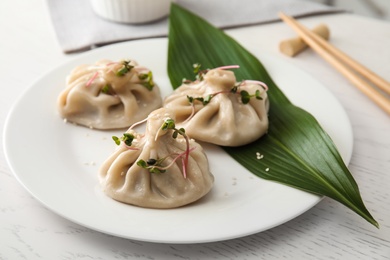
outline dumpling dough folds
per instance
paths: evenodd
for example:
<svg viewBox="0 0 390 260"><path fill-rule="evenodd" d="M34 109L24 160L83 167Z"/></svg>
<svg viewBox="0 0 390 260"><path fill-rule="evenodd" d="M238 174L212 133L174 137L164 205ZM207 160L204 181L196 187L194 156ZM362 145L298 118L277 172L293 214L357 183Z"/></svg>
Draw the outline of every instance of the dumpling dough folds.
<svg viewBox="0 0 390 260"><path fill-rule="evenodd" d="M183 175L183 163L180 157L164 173L151 173L149 170L137 165L137 162L142 159L146 162L151 158L155 159L167 157L161 165L166 166L171 163L176 156L185 152L187 147L185 139L180 135L175 139L172 136L174 130L160 130L161 126L167 117L174 119L173 113L167 113L165 109L158 109L150 114L148 118L145 134L138 134L132 130L126 131L136 136L130 148L122 142L116 150L103 164L100 169L99 178L104 191L108 196L118 201L142 207L153 208L173 208L182 206L198 200L208 193L213 186L214 178L210 172L207 158L201 146L192 139L189 144L190 150L185 178Z"/></svg>
<svg viewBox="0 0 390 260"><path fill-rule="evenodd" d="M120 76L116 75L118 71L124 68L124 61L120 62L114 62L107 60L102 60L92 65L81 65L75 68L67 78L66 88L60 95L57 102L58 111L62 117L68 121L88 127L99 129L110 129L127 128L134 123L146 118L149 113L162 106L162 100L159 88L152 80L151 73L149 78L144 78L151 70L140 66L133 60L128 64L134 68ZM148 89L147 84L153 84Z"/></svg>
<svg viewBox="0 0 390 260"><path fill-rule="evenodd" d="M265 89L259 84L252 81L248 81L240 84L235 94L231 92L232 88L237 84L235 76L232 71L219 69L208 70L202 81L198 80L188 84L183 84L164 100L163 106L169 109L173 109L177 112L176 117L176 125L185 128L189 136L197 140L224 146L241 146L255 141L267 132L269 123L268 118L269 100ZM251 95L255 94L257 90L261 93L261 100L254 97L250 98L249 103L245 104L241 101L240 91L246 91ZM207 99L208 95L214 95L208 104L204 105L201 101L195 100L192 106L187 97Z"/></svg>

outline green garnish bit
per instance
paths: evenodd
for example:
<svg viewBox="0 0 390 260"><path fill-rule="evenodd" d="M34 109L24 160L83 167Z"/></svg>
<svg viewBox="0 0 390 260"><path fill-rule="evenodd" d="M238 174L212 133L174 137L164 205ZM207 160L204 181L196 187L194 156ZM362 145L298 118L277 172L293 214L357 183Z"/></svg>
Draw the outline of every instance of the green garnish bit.
<svg viewBox="0 0 390 260"><path fill-rule="evenodd" d="M249 103L251 98L254 97L259 100L262 100L261 94L259 90L256 90L255 94L250 95L247 91L244 90L240 91L241 99L241 100L243 104L247 104Z"/></svg>
<svg viewBox="0 0 390 260"><path fill-rule="evenodd" d="M126 74L131 71L132 68L134 68L134 66L129 64L132 62L129 60L125 60L121 63L123 64L122 68L117 71L116 74L117 76L121 77L125 75Z"/></svg>
<svg viewBox="0 0 390 260"><path fill-rule="evenodd" d="M193 64L194 71L193 69L194 74L198 74L200 72L201 64L197 63Z"/></svg>
<svg viewBox="0 0 390 260"><path fill-rule="evenodd" d="M183 128L178 129L176 128L174 120L169 118L169 119L166 120L161 127L162 130L167 130L171 129L175 131L173 132L172 136L175 140L179 134L183 136L184 137L186 137L185 133L185 129Z"/></svg>
<svg viewBox="0 0 390 260"><path fill-rule="evenodd" d="M214 96L224 93L226 94L229 93L240 94L242 103L244 104L248 104L250 100L250 98L254 97L257 99L262 100L261 93L259 90L256 90L255 94L251 95L246 91L244 90L240 91L239 88L242 83L244 82L240 82L235 84L230 91L222 91L210 94L205 97L196 97L188 96L187 94L187 98L190 104L193 105L195 101L197 101L201 102L204 106L208 104ZM194 69L193 71L196 75L196 79L200 81L204 80L203 76L210 70L201 70L201 64L197 63L193 65ZM183 83L187 84L188 83L192 83L191 81L184 79L183 78Z"/></svg>
<svg viewBox="0 0 390 260"><path fill-rule="evenodd" d="M203 81L204 77L204 75L209 71L207 70L201 70L201 64L197 63L195 64L193 64L194 69L193 71L196 76L196 79L200 81Z"/></svg>
<svg viewBox="0 0 390 260"><path fill-rule="evenodd" d="M201 97L196 97L188 96L187 94L187 98L190 104L192 104L195 102L193 101L198 101L202 103L203 105L207 105L211 100L214 96L213 94L209 94L211 95L207 95L205 98Z"/></svg>
<svg viewBox="0 0 390 260"><path fill-rule="evenodd" d="M188 96L187 94L187 98L190 104L192 104L194 102L195 98L191 96Z"/></svg>
<svg viewBox="0 0 390 260"><path fill-rule="evenodd" d="M164 169L162 169L162 163L165 159L166 158L158 159L159 160L153 159L151 158L146 161L142 159L141 159L137 161L137 165L142 168L146 169L151 173L163 173L167 171Z"/></svg>
<svg viewBox="0 0 390 260"><path fill-rule="evenodd" d="M116 136L112 136L112 138L117 145L121 145L120 144L122 140L127 146L131 146L134 139L135 138L134 135L133 135L129 133L124 133L122 137L120 138L119 138Z"/></svg>
<svg viewBox="0 0 390 260"><path fill-rule="evenodd" d="M211 94L205 97L207 98L204 98L203 103L205 105L207 105L211 100L214 96L215 95Z"/></svg>
<svg viewBox="0 0 390 260"><path fill-rule="evenodd" d="M147 164L150 165L154 165L158 162L156 161L158 160L152 158L148 159Z"/></svg>
<svg viewBox="0 0 390 260"><path fill-rule="evenodd" d="M143 74L139 74L139 76L138 76L140 80L144 80L146 81L142 82L142 85L146 87L149 91L151 91L155 85L153 79L153 75L151 71L147 72L149 73Z"/></svg>
<svg viewBox="0 0 390 260"><path fill-rule="evenodd" d="M174 129L175 127L175 123L173 119L169 118L168 119L167 118L161 127L162 130Z"/></svg>
<svg viewBox="0 0 390 260"><path fill-rule="evenodd" d="M110 90L110 86L111 85L107 84L104 86L103 87L101 90L102 93L107 94L108 94Z"/></svg>
<svg viewBox="0 0 390 260"><path fill-rule="evenodd" d="M237 84L229 91L233 93L237 93L240 83L238 84Z"/></svg>

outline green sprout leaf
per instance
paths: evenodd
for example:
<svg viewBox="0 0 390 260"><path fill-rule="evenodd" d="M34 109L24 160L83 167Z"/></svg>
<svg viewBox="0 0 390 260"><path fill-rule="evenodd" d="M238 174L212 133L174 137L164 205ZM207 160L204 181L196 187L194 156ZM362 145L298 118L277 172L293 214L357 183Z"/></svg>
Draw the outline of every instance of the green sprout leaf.
<svg viewBox="0 0 390 260"><path fill-rule="evenodd" d="M136 164L140 167L143 168L145 168L145 170L148 166L146 162L144 160L140 159L141 160L138 160Z"/></svg>
<svg viewBox="0 0 390 260"><path fill-rule="evenodd" d="M241 100L243 104L247 104L251 101L249 100L254 97L259 100L262 100L261 93L259 90L256 90L255 94L251 95L247 91L243 90L239 92L241 96Z"/></svg>
<svg viewBox="0 0 390 260"><path fill-rule="evenodd" d="M264 99L261 97L261 93L260 90L256 90L255 95L256 99L260 100Z"/></svg>
<svg viewBox="0 0 390 260"><path fill-rule="evenodd" d="M174 120L169 118L170 119L166 119L161 128L162 130L175 129L175 124Z"/></svg>
<svg viewBox="0 0 390 260"><path fill-rule="evenodd" d="M155 85L153 79L153 75L151 71L147 72L149 73L143 74L139 74L139 79L145 81L141 83L143 84L142 85L146 87L149 91L153 90L153 88Z"/></svg>
<svg viewBox="0 0 390 260"><path fill-rule="evenodd" d="M194 67L193 72L193 73L197 75L199 72L200 74L201 69L200 71L201 67L201 64L197 63L193 64L193 69Z"/></svg>
<svg viewBox="0 0 390 260"><path fill-rule="evenodd" d="M162 169L162 165L160 164L166 159L164 158L159 160L153 159L151 158L146 161L141 159L136 162L137 166L138 166L149 171L150 173L154 173L157 174L166 172L166 170L164 169Z"/></svg>
<svg viewBox="0 0 390 260"><path fill-rule="evenodd" d="M122 62L122 66L123 65L116 73L117 76L121 77L125 75L126 74L131 71L132 68L134 68L134 66L130 65L131 61L130 60L126 60Z"/></svg>
<svg viewBox="0 0 390 260"><path fill-rule="evenodd" d="M194 100L195 99L191 96L188 96L187 94L187 98L190 104L192 104Z"/></svg>
<svg viewBox="0 0 390 260"><path fill-rule="evenodd" d="M108 94L110 89L110 85L108 84L106 84L106 86L105 84L101 90L102 93L107 94Z"/></svg>
<svg viewBox="0 0 390 260"><path fill-rule="evenodd" d="M251 96L247 91L243 90L241 92L240 90L241 100L243 104L245 104L249 103Z"/></svg>
<svg viewBox="0 0 390 260"><path fill-rule="evenodd" d="M116 145L120 145L120 141L121 142L120 138L119 138L116 136L112 136L112 138L116 144Z"/></svg>
<svg viewBox="0 0 390 260"><path fill-rule="evenodd" d="M134 135L128 133L124 133L123 136L122 140L127 146L131 146L132 142L134 139Z"/></svg>
<svg viewBox="0 0 390 260"><path fill-rule="evenodd" d="M117 145L121 145L120 144L122 140L127 146L131 146L134 139L135 138L134 135L133 135L129 133L124 133L122 137L120 138L119 138L116 136L112 136L112 138Z"/></svg>

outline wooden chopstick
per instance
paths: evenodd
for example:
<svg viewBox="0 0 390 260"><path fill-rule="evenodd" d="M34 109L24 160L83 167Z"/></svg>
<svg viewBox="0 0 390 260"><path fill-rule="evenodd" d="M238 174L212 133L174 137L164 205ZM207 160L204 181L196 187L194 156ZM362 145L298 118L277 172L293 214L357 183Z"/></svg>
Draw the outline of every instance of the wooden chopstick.
<svg viewBox="0 0 390 260"><path fill-rule="evenodd" d="M371 99L386 112L390 115L390 100L377 90L361 77L356 74L356 72L381 89L390 95L390 84L383 79L339 50L313 33L305 27L297 22L295 19L280 12L279 17L296 31L299 35L311 48L332 65L361 91L368 97Z"/></svg>

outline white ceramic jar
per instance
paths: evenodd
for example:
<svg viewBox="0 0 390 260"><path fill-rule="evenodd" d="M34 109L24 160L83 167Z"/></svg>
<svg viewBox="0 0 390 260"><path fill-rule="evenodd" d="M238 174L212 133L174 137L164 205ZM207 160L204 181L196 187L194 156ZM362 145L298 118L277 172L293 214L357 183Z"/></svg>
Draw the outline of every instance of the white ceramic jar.
<svg viewBox="0 0 390 260"><path fill-rule="evenodd" d="M90 0L91 5L96 14L105 19L110 21L122 23L127 23L136 24L147 23L155 21L161 19L165 17L169 14L170 5L173 0Z"/></svg>

